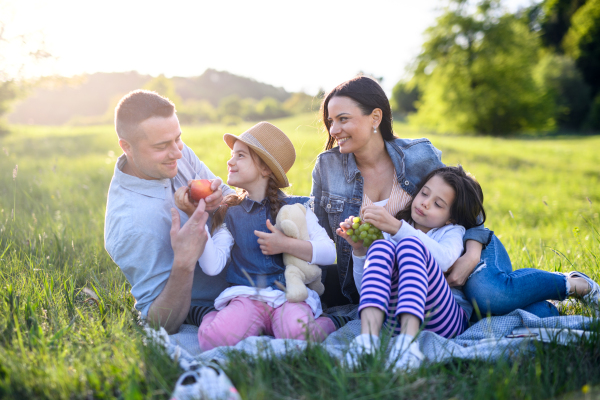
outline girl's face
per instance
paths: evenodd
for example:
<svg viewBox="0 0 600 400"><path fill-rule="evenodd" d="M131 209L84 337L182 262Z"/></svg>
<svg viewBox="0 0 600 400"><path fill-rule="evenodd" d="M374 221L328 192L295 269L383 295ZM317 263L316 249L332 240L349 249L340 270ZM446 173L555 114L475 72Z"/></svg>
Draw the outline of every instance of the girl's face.
<svg viewBox="0 0 600 400"><path fill-rule="evenodd" d="M415 228L427 233L430 229L439 228L451 222L450 219L451 207L455 197L455 190L449 185L439 176L435 175L427 182L413 200L411 207L411 216L414 222Z"/></svg>
<svg viewBox="0 0 600 400"><path fill-rule="evenodd" d="M371 115L363 115L362 111L354 101L348 97L342 96L337 96L330 99L328 106L329 121L331 124L329 131L330 135L335 139L339 147L340 153L353 153L366 147L376 134L381 140L381 135L373 131L378 124L378 117L379 109L375 109Z"/></svg>
<svg viewBox="0 0 600 400"><path fill-rule="evenodd" d="M228 170L227 184L236 187L248 190L252 190L259 183L263 184L268 177L270 170L259 162L255 162L250 152L250 148L240 140L236 140L231 153L231 159L227 162Z"/></svg>

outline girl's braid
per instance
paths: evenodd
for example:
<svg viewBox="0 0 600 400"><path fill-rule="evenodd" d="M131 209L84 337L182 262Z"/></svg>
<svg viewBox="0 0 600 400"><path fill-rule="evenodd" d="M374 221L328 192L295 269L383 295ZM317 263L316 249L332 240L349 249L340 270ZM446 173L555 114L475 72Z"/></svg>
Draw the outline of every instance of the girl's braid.
<svg viewBox="0 0 600 400"><path fill-rule="evenodd" d="M274 179L272 175L270 175L268 184L266 196L268 199L270 204L270 208L272 220L271 221L274 226L277 214L283 205L283 201L280 197L280 191L277 184Z"/></svg>
<svg viewBox="0 0 600 400"><path fill-rule="evenodd" d="M231 194L224 197L219 207L215 212L212 218L210 230L212 234L223 224L228 207L233 206L239 205L248 195L246 191L242 189L237 189L235 194Z"/></svg>

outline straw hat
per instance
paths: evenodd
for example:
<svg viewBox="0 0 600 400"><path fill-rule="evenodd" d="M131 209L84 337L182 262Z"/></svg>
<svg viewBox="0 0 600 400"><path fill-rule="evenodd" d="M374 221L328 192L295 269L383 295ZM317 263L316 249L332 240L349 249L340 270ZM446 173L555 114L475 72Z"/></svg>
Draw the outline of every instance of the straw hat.
<svg viewBox="0 0 600 400"><path fill-rule="evenodd" d="M283 131L268 122L263 121L250 128L239 136L227 133L223 138L227 145L232 149L236 140L240 140L254 150L257 154L271 170L277 183L279 188L289 187L290 185L286 175L294 163L296 156L295 150L293 144Z"/></svg>

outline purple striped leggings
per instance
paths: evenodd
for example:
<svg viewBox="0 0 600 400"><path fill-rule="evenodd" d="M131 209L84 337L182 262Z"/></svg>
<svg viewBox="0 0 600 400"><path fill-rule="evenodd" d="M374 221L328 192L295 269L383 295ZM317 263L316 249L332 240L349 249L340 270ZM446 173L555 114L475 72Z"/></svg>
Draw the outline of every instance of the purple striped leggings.
<svg viewBox="0 0 600 400"><path fill-rule="evenodd" d="M373 243L368 250L361 287L359 312L366 307L375 307L386 313L386 323L394 328L394 334L400 333L399 315L405 313L412 314L425 323L424 329L448 338L461 334L466 329L468 322L463 309L457 304L440 268L422 242L416 237L403 238L396 246L392 241L380 240ZM393 319L387 318L393 315Z"/></svg>

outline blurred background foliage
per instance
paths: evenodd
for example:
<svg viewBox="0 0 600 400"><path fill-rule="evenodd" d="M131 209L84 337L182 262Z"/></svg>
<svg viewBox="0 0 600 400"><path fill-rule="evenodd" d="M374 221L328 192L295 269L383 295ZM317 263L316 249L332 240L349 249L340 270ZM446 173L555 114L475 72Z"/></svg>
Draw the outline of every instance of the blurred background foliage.
<svg viewBox="0 0 600 400"><path fill-rule="evenodd" d="M512 13L507 11L500 0L443 0L444 6L434 25L424 31L424 43L419 54L407 70L406 77L396 84L391 94L394 117L418 128L440 133L503 135L517 134L538 135L550 133L572 134L600 131L600 4L600 0L544 0ZM131 90L139 88L154 90L174 101L183 124L222 123L228 125L251 121L279 118L318 110L323 91L315 95L288 92L284 89L226 72L209 69L195 77L154 77L133 72L88 74L70 78L46 77L33 82L21 80L19 76L7 74L0 56L0 112L10 123L44 125L91 125L111 123L117 100ZM42 46L29 51L33 58L48 57ZM11 39L0 37L0 46Z"/></svg>
<svg viewBox="0 0 600 400"><path fill-rule="evenodd" d="M97 73L70 78L50 77L40 79L24 98L14 106L8 117L9 122L19 124L42 125L92 125L112 123L114 116L114 108L121 97L130 91L141 88L155 91L172 100L176 105L178 115L182 123L189 124L216 123L236 124L243 121L253 121L277 118L317 110L321 99L301 92L297 93L290 93L280 88L226 72L209 69L197 77L178 77L168 78L163 75L153 77L135 72L115 73Z"/></svg>
<svg viewBox="0 0 600 400"><path fill-rule="evenodd" d="M499 0L485 0L475 3L462 0L450 0L435 25L425 31L425 42L418 57L408 70L408 78L397 83L392 92L393 109L396 117L439 132L468 133L502 135L517 133L539 133L557 131L564 133L600 131L600 13L600 0L546 0L513 14L506 12Z"/></svg>

